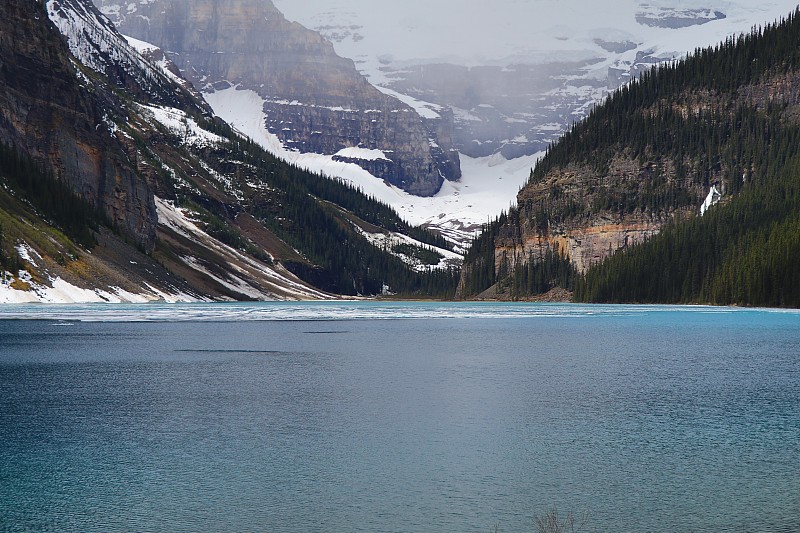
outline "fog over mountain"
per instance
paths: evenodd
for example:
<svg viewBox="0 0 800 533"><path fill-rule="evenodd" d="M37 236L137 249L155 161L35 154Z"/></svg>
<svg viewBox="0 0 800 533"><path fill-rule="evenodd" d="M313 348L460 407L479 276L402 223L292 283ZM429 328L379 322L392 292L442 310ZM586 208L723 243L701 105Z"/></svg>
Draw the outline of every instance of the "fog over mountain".
<svg viewBox="0 0 800 533"><path fill-rule="evenodd" d="M636 0L610 1L565 0L500 0L489 3L470 0L462 2L336 0L296 2L291 0L274 0L285 15L329 37L339 54L352 59L374 84L454 109L456 118L456 147L473 158L500 152L507 158L536 153L548 145L573 121L584 117L592 104L602 99L606 94L656 62L683 56L686 52L721 41L728 35L749 31L750 27L787 15L797 3L784 0L761 2L698 0L675 2Z"/></svg>
<svg viewBox="0 0 800 533"><path fill-rule="evenodd" d="M459 2L412 0L401 2L390 0L311 0L302 2L275 0L275 5L287 17L330 36L340 54L369 62L370 57L392 56L392 62L451 62L473 66L519 62L550 62L561 59L585 59L602 52L595 40L629 38L639 44L663 45L667 30L693 28L672 42L681 49L704 44L710 39L722 38L731 31L746 31L752 25L786 15L797 3L777 0L754 2L715 0L664 1L634 0L497 0L491 3L468 0ZM727 24L706 24L727 19Z"/></svg>

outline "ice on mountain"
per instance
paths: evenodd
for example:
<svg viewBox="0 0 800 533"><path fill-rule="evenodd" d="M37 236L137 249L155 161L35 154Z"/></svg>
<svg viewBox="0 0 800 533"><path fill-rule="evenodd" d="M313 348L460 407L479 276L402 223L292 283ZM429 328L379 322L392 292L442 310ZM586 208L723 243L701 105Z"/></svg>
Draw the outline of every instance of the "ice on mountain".
<svg viewBox="0 0 800 533"><path fill-rule="evenodd" d="M700 208L700 212L701 216L712 206L716 204L721 200L722 196L721 192L717 189L716 185L712 185L709 192Z"/></svg>

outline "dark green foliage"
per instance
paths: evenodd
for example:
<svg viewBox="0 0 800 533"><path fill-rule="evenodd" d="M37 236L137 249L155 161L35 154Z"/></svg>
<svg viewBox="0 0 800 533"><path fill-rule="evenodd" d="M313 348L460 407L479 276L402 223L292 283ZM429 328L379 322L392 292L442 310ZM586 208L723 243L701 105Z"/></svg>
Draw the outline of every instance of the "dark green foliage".
<svg viewBox="0 0 800 533"><path fill-rule="evenodd" d="M6 246L4 233L2 225L0 225L0 269L4 270L8 264L8 254L5 250Z"/></svg>
<svg viewBox="0 0 800 533"><path fill-rule="evenodd" d="M570 260L557 252L549 249L540 257L530 256L525 264L517 264L506 279L511 298L516 299L524 298L531 295L537 295L545 293L556 287L562 288L570 291L574 289L577 275L576 271Z"/></svg>
<svg viewBox="0 0 800 533"><path fill-rule="evenodd" d="M341 217L335 208L326 208L312 197L297 192L288 194L280 205L261 206L252 213L291 245L297 249L328 274L321 278L329 281L320 288L340 294L353 295L370 295L381 294L386 284L393 293L413 294L444 297L453 295L458 278L458 272L416 273L400 259L374 246L354 231L347 220Z"/></svg>
<svg viewBox="0 0 800 533"><path fill-rule="evenodd" d="M672 224L645 243L614 255L601 264L589 270L584 278L578 280L575 296L578 301L606 302L677 303L702 303L800 307L800 173L800 153L761 186L748 187L728 204L713 207L702 217L695 217L685 222Z"/></svg>
<svg viewBox="0 0 800 533"><path fill-rule="evenodd" d="M494 221L484 226L481 232L473 241L465 257L465 266L463 270L462 296L468 298L479 294L497 283L499 292L513 299L523 299L529 296L543 294L556 287L572 291L577 274L574 267L568 259L558 252L549 249L538 258L532 255L524 262L511 263L508 259L503 259L497 264L495 251L495 240L503 233L507 233L509 228L518 228L520 211L512 208L508 214L504 213Z"/></svg>
<svg viewBox="0 0 800 533"><path fill-rule="evenodd" d="M7 271L12 272L15 276L22 267L22 263L19 255L13 245L14 243L7 242L2 224L0 226L0 276Z"/></svg>
<svg viewBox="0 0 800 533"><path fill-rule="evenodd" d="M190 201L184 201L182 207L189 209L198 217L203 229L206 233L231 247L249 254L258 259L268 264L272 264L272 258L263 250L244 237L239 231L220 217L200 206Z"/></svg>
<svg viewBox="0 0 800 533"><path fill-rule="evenodd" d="M704 303L799 307L800 303L800 178L800 129L796 121L786 116L787 104L766 102L758 109L753 105L741 104L731 113L714 112L704 115L709 127L693 127L690 138L681 140L674 149L653 143L663 151L689 153L694 145L701 147L700 153L709 166L721 165L728 169L726 183L728 194L739 193L728 204L714 207L704 216L672 223L648 242L616 254L578 280L575 297L580 301L623 302ZM718 48L699 51L685 62L660 70L623 95L640 105L657 96L653 88L703 88L721 93L732 93L743 85L756 83L766 77L796 71L800 66L800 19L796 11L786 22L725 43Z"/></svg>
<svg viewBox="0 0 800 533"><path fill-rule="evenodd" d="M100 224L104 224L106 220L103 214L88 202L73 192L69 185L44 170L30 158L22 155L14 147L0 143L0 176L19 197L26 200L44 216L57 226L75 242L89 248L96 244L95 233Z"/></svg>
<svg viewBox="0 0 800 533"><path fill-rule="evenodd" d="M498 218L482 227L480 233L473 240L465 256L462 280L463 278L462 296L466 298L477 295L494 285L497 280L495 265L495 240L500 230L508 221L508 214L502 213Z"/></svg>
<svg viewBox="0 0 800 533"><path fill-rule="evenodd" d="M306 173L307 179L305 183L311 194L338 205L354 214L365 221L388 230L405 234L421 242L444 249L452 250L452 245L440 236L418 227L409 225L397 215L394 209L371 196L367 196L357 189L341 180L335 179L328 179L308 173Z"/></svg>
<svg viewBox="0 0 800 533"><path fill-rule="evenodd" d="M402 243L393 246L392 249L393 252L417 259L420 262L425 265L438 265L443 256L435 251L406 243Z"/></svg>

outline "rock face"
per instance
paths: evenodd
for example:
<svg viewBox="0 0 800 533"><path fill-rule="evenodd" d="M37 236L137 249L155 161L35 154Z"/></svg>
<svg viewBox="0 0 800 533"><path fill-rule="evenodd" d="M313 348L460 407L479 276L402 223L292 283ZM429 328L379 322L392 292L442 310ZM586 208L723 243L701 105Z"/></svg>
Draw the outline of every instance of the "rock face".
<svg viewBox="0 0 800 533"><path fill-rule="evenodd" d="M637 244L658 233L666 220L660 217L653 217L639 213L634 215L616 218L609 216L599 217L587 225L574 220L568 223L548 228L544 231L532 227L525 228L520 239L501 238L496 244L495 262L499 270L504 265L526 264L532 257L534 261L544 256L548 250L556 251L569 258L579 272L584 272L594 264L598 264L618 250Z"/></svg>
<svg viewBox="0 0 800 533"><path fill-rule="evenodd" d="M638 23L644 26L660 28L673 29L681 28L705 24L712 21L726 18L726 14L717 10L706 8L696 8L666 7L642 4L635 18Z"/></svg>
<svg viewBox="0 0 800 533"><path fill-rule="evenodd" d="M167 52L189 80L205 91L235 86L256 91L263 99L268 128L289 147L304 152L332 154L351 146L382 150L391 161L381 166L378 176L414 194L425 196L437 193L444 179L457 180L460 176L458 154L452 147L452 124L427 125L412 108L376 89L357 71L353 62L337 56L330 42L317 33L287 20L269 0L144 0L121 7L116 0L96 0L98 5L124 33L159 46ZM374 162L358 162L374 172Z"/></svg>
<svg viewBox="0 0 800 533"><path fill-rule="evenodd" d="M59 178L67 181L73 189L106 213L114 224L130 236L142 249L153 249L157 217L152 194L145 182L137 178L132 163L126 160L114 137L110 136L101 102L81 85L67 46L58 31L48 19L48 14L43 3L26 0L10 0L5 2L0 20L0 141L12 144L41 163Z"/></svg>
<svg viewBox="0 0 800 533"><path fill-rule="evenodd" d="M542 180L530 183L520 190L517 199L520 210L518 220L505 224L495 242L495 267L497 271L513 269L514 265L537 261L550 250L559 252L569 259L580 273L621 249L640 243L659 232L666 222L674 218L687 216L704 194L702 187L690 179L679 179L672 162L664 162L660 165L650 162L642 163L619 154L606 171L600 172L587 165L573 165L552 170ZM686 191L689 206L676 209L665 208L654 201L652 208L631 208L624 205L625 199L642 198L649 194L656 198L669 191ZM654 189L653 182L660 184Z"/></svg>

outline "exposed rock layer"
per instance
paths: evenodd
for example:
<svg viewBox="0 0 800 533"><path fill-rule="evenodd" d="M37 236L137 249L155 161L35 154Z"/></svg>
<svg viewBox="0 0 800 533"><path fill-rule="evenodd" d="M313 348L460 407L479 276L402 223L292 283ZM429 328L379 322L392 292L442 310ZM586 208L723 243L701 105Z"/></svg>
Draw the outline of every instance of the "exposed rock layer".
<svg viewBox="0 0 800 533"><path fill-rule="evenodd" d="M495 243L495 265L497 270L532 261L536 262L550 250L559 252L569 259L580 273L620 250L642 242L659 231L671 218L684 216L700 205L700 199L704 193L703 188L690 178L678 180L673 163L666 161L658 165L652 162L640 163L621 154L602 172L587 165L571 165L553 170L540 181L530 183L520 190L517 199L520 210L518 223L510 223L503 227ZM648 194L657 194L667 190L684 190L689 196L691 206L674 210L654 205L654 209L628 208L619 199L628 198L640 199Z"/></svg>
<svg viewBox="0 0 800 533"><path fill-rule="evenodd" d="M107 213L115 225L123 230L145 249L151 249L154 243L157 218L152 195L146 183L138 178L131 163L122 156L123 152L109 133L100 102L80 85L66 45L56 29L49 21L43 4L27 0L10 0L5 3L0 21L0 141L13 144L21 151L30 155L71 185L73 189Z"/></svg>
<svg viewBox="0 0 800 533"><path fill-rule="evenodd" d="M264 98L268 129L290 147L305 152L331 154L350 146L383 150L391 160L378 176L412 193L424 196L436 193L444 180L460 178L458 155L446 134L439 138L436 125L429 131L421 117L410 107L374 88L356 69L353 61L337 56L330 42L317 33L287 20L268 0L176 0L141 3L133 11L120 9L115 0L98 0L98 5L114 19L124 33L157 45L167 51L189 79L205 90L227 87L228 83L256 91Z"/></svg>

